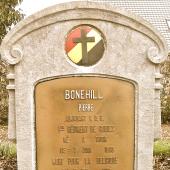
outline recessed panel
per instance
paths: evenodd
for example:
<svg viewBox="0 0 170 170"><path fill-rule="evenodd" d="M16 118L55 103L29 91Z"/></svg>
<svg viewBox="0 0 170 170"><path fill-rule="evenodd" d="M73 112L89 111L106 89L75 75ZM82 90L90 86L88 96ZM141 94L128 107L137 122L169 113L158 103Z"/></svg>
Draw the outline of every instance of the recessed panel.
<svg viewBox="0 0 170 170"><path fill-rule="evenodd" d="M42 82L37 85L35 91L36 115L36 133L37 169L40 170L134 170L134 157L135 145L134 141L135 131L135 127L134 123L135 117L135 88L133 84L127 81L108 77L88 76L78 76L74 77L64 77Z"/></svg>

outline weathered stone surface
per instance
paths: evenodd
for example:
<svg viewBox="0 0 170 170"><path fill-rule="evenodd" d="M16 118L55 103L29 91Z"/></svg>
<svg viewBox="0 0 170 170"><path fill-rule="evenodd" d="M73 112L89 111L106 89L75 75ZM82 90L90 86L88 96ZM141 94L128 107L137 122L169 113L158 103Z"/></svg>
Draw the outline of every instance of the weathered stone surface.
<svg viewBox="0 0 170 170"><path fill-rule="evenodd" d="M16 85L11 87L15 92L10 93L14 101L10 100L10 105L15 106L10 109L11 114L16 112L16 130L18 154L18 170L36 170L35 118L34 88L38 81L48 78L65 75L96 74L94 75L109 75L118 78L123 78L130 82L135 82L135 147L135 159L134 170L152 170L152 158L154 134L154 123L159 120L160 111L159 91L160 84L159 79L154 75L159 73L159 68L158 64L166 59L167 53L167 47L165 42L161 35L148 23L142 19L122 9L111 7L107 5L101 5L97 3L85 2L73 2L51 7L33 15L20 23L7 35L2 44L1 50L2 58L15 67L9 72L14 74L15 82L11 80L10 85ZM88 67L81 67L77 66L68 60L64 47L67 33L74 27L81 24L89 24L94 26L102 32L106 39L106 48L102 59L95 65Z"/></svg>

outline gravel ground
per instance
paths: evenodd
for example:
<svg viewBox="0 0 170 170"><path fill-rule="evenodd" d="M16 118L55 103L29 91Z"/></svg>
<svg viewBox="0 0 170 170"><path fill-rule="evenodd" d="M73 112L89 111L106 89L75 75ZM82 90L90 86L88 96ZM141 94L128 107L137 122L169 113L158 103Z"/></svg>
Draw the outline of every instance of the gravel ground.
<svg viewBox="0 0 170 170"><path fill-rule="evenodd" d="M154 170L170 170L170 161L167 160L170 158L163 156L155 156L154 159Z"/></svg>
<svg viewBox="0 0 170 170"><path fill-rule="evenodd" d="M1 126L0 124L0 143L5 141L6 143L8 141L7 136L7 126Z"/></svg>
<svg viewBox="0 0 170 170"><path fill-rule="evenodd" d="M170 139L170 124L168 125L162 125L162 139Z"/></svg>

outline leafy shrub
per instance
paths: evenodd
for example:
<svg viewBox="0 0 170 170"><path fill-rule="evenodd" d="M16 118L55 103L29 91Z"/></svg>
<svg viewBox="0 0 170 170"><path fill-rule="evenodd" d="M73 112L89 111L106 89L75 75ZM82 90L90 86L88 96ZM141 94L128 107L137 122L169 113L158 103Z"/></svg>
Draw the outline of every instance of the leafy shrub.
<svg viewBox="0 0 170 170"><path fill-rule="evenodd" d="M161 155L170 156L170 140L159 140L155 142L154 145L154 155Z"/></svg>
<svg viewBox="0 0 170 170"><path fill-rule="evenodd" d="M11 158L17 157L16 156L16 145L13 143L8 143L4 142L6 143L1 143L0 146L0 157Z"/></svg>
<svg viewBox="0 0 170 170"><path fill-rule="evenodd" d="M6 86L8 82L6 78L7 72L7 66L4 62L0 61L0 124L7 124L7 118L8 102L8 94L6 88Z"/></svg>
<svg viewBox="0 0 170 170"><path fill-rule="evenodd" d="M170 60L167 61L163 64L161 68L161 72L163 75L162 83L163 87L162 91L161 92L161 107L162 119L162 123L167 123L169 122L170 124Z"/></svg>

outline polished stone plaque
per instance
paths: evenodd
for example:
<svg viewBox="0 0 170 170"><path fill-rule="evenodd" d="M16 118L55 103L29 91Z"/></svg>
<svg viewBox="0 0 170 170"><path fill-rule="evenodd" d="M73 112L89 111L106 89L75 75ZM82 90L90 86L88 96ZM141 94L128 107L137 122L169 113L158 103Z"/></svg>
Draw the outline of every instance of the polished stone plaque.
<svg viewBox="0 0 170 170"><path fill-rule="evenodd" d="M35 87L36 123L36 136L37 158L37 169L40 170L134 170L135 136L135 88L132 83L124 80L110 77L98 76L86 76L61 77L41 82Z"/></svg>

